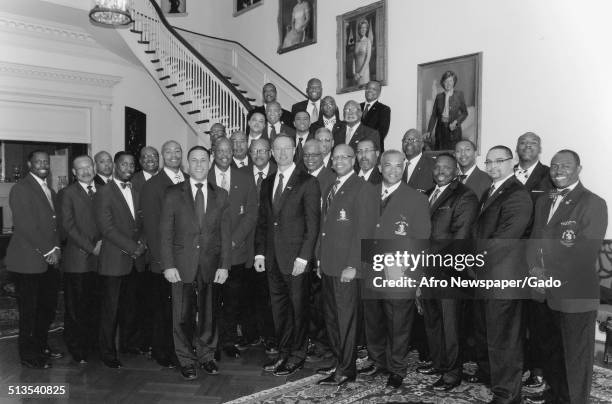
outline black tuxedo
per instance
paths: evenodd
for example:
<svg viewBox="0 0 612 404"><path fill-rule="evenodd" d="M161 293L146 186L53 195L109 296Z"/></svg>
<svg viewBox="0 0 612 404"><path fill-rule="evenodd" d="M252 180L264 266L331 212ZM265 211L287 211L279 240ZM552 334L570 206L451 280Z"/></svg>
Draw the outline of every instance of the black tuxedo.
<svg viewBox="0 0 612 404"><path fill-rule="evenodd" d="M259 215L255 239L255 255L265 256L273 313L281 356L285 358L292 357L297 361L305 360L307 344L309 275L307 267L305 272L298 276L291 275L296 257L308 262L312 259L320 225L320 188L315 178L296 167L291 176L284 179L286 185L277 204L273 202L275 176L268 176L261 185Z"/></svg>
<svg viewBox="0 0 612 404"><path fill-rule="evenodd" d="M526 236L531 220L533 207L529 194L515 176L510 176L489 198L485 195L481 203L480 213L474 231L474 237L477 241L477 253L487 252L484 268L478 269L478 279L522 279L526 272L524 245L520 239ZM523 342L524 334L522 301L518 299L524 296L524 291L516 290L501 290L487 291L481 288L476 291L478 296L489 297L478 304L481 308L480 318L484 317L484 324L480 321L476 324L478 336L487 338L476 342L481 347L488 347L488 354L480 354L479 367L485 375L490 375L493 396L512 402L521 398L521 381L523 366Z"/></svg>
<svg viewBox="0 0 612 404"><path fill-rule="evenodd" d="M462 300L446 297L440 293L445 291L425 289L423 293L423 304L425 327L427 333L432 362L432 366L444 373L445 380L450 383L459 381L461 376L461 359L460 350L461 318ZM452 253L463 254L470 252L464 244L460 244L456 241L471 238L473 225L478 215L479 201L475 194L466 186L457 181L450 183L444 191L440 193L430 206L432 229L431 239L434 252L442 254ZM441 269L436 267L428 276L443 277ZM428 192L428 197L432 197L433 189Z"/></svg>
<svg viewBox="0 0 612 404"><path fill-rule="evenodd" d="M380 135L381 149L380 147L381 154L384 150L384 141L388 133L390 124L391 114L391 110L388 106L377 101L375 101L367 113L362 115L361 122L365 125L378 131ZM362 102L360 105L363 112L366 103Z"/></svg>
<svg viewBox="0 0 612 404"><path fill-rule="evenodd" d="M172 284L173 332L175 352L182 367L212 360L218 341L218 325L220 306L216 288L212 288L216 269L221 268L229 270L231 266L231 229L230 206L227 192L207 181L207 191L203 224L199 223L196 215L194 197L190 180L169 187L165 195L160 220L161 248L161 270L176 268L180 276L180 281ZM194 306L197 306L197 329L194 323Z"/></svg>
<svg viewBox="0 0 612 404"><path fill-rule="evenodd" d="M540 311L535 314L533 324L546 323L548 327L533 327L534 337L546 342L540 346L542 350L544 375L551 388L548 395L548 402L587 402L590 394L594 352L594 323L599 305L599 280L595 265L607 227L607 209L605 201L578 183L563 199L548 222L548 216L555 199L547 197L538 198L535 209L535 220L527 253L529 268L544 267L546 279L550 276L562 282L562 287L546 289L544 296L534 292L538 300L545 300Z"/></svg>
<svg viewBox="0 0 612 404"><path fill-rule="evenodd" d="M58 235L57 210L58 205L55 192L50 188L52 207L43 190L32 174L28 174L12 187L9 196L9 203L15 226L8 247L5 261L8 271L13 273L18 296L19 324L19 336L18 343L20 359L29 361L44 359L42 350L47 348L47 332L54 319L59 287L59 274L57 269L47 264L44 255L61 244Z"/></svg>
<svg viewBox="0 0 612 404"><path fill-rule="evenodd" d="M481 200L483 196L487 193L491 185L491 181L490 177L476 166L472 172L463 183L475 193L479 201Z"/></svg>
<svg viewBox="0 0 612 404"><path fill-rule="evenodd" d="M422 154L412 173L411 177L407 179L408 170L404 169L402 180L415 189L423 193L424 193L434 187L433 173L433 169L435 165L435 161L432 157Z"/></svg>
<svg viewBox="0 0 612 404"><path fill-rule="evenodd" d="M542 164L538 161L524 185L525 189L529 192L535 206L535 204L538 198L542 196L547 196L548 193L553 186L549 174L549 167ZM521 167L515 164L515 171Z"/></svg>

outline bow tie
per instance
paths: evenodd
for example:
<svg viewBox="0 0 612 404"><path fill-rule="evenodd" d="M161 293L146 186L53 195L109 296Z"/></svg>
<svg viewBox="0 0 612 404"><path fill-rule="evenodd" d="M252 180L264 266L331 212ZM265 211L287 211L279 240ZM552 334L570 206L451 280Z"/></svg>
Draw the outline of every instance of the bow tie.
<svg viewBox="0 0 612 404"><path fill-rule="evenodd" d="M121 182L120 184L123 190L124 189L126 188L126 187L131 189L132 185L130 182Z"/></svg>
<svg viewBox="0 0 612 404"><path fill-rule="evenodd" d="M558 197L563 198L570 192L570 189L569 188L565 188L560 190L558 189L551 191L549 195L553 200L556 200Z"/></svg>

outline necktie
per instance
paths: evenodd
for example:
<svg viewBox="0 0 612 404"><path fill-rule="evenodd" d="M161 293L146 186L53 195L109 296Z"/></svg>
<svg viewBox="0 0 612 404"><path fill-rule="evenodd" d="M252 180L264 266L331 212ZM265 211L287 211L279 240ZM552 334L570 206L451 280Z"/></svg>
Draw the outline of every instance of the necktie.
<svg viewBox="0 0 612 404"><path fill-rule="evenodd" d="M198 183L194 185L196 185L197 189L195 199L195 204L196 216L198 220L200 227L202 227L204 222L205 208L204 195L202 189L203 185L202 183Z"/></svg>
<svg viewBox="0 0 612 404"><path fill-rule="evenodd" d="M313 102L312 104L313 106L311 120L311 122L316 122L318 119L318 110L316 105L317 104Z"/></svg>
<svg viewBox="0 0 612 404"><path fill-rule="evenodd" d="M302 137L298 137L298 144L296 150L296 155L298 159L298 161L302 159L303 155L303 139Z"/></svg>
<svg viewBox="0 0 612 404"><path fill-rule="evenodd" d="M256 182L256 184L258 195L259 195L261 189L261 185L263 180L263 175L265 174L261 171L259 171L257 175L258 175Z"/></svg>
<svg viewBox="0 0 612 404"><path fill-rule="evenodd" d="M229 185L227 180L226 173L222 172L221 173L222 179L221 184L221 188L229 192Z"/></svg>
<svg viewBox="0 0 612 404"><path fill-rule="evenodd" d="M410 167L411 163L409 159L408 161L407 159L405 172L406 174L406 182L408 183L410 179L411 175L410 171Z"/></svg>
<svg viewBox="0 0 612 404"><path fill-rule="evenodd" d="M174 178L174 184L177 184L183 181L182 175L179 173L177 173Z"/></svg>
<svg viewBox="0 0 612 404"><path fill-rule="evenodd" d="M349 145L352 135L352 128L349 126L347 126L345 144Z"/></svg>
<svg viewBox="0 0 612 404"><path fill-rule="evenodd" d="M127 188L131 189L132 185L130 182L121 182L120 184L123 190L124 189L127 187Z"/></svg>
<svg viewBox="0 0 612 404"><path fill-rule="evenodd" d="M243 161L240 162L240 167L244 167L245 166L245 162Z"/></svg>
<svg viewBox="0 0 612 404"><path fill-rule="evenodd" d="M563 199L570 191L568 188L560 190L555 194L554 198L549 214L548 218L547 223L551 220L555 212Z"/></svg>
<svg viewBox="0 0 612 404"><path fill-rule="evenodd" d="M383 212L387 205L390 198L389 197L389 193L388 189L385 189L382 194L381 197L380 210L379 212L381 216Z"/></svg>
<svg viewBox="0 0 612 404"><path fill-rule="evenodd" d="M515 176L523 185L527 182L528 178L528 173L527 175L528 170L517 168L515 171Z"/></svg>
<svg viewBox="0 0 612 404"><path fill-rule="evenodd" d="M430 207L433 206L440 193L440 189L438 188L436 188L436 189L432 195L429 202Z"/></svg>
<svg viewBox="0 0 612 404"><path fill-rule="evenodd" d="M54 207L52 199L52 195L50 190L48 187L47 183L44 181L42 183L42 187L46 197L49 203L52 210L54 210Z"/></svg>
<svg viewBox="0 0 612 404"><path fill-rule="evenodd" d="M273 205L278 205L283 189L283 179L284 177L282 173L279 173L279 179L278 184L273 197Z"/></svg>
<svg viewBox="0 0 612 404"><path fill-rule="evenodd" d="M459 175L458 176L458 177L461 183L464 184L466 183L467 179L467 175L463 174Z"/></svg>
<svg viewBox="0 0 612 404"><path fill-rule="evenodd" d="M370 108L370 104L368 102L365 106L363 113L363 118L365 118L367 114L368 113Z"/></svg>
<svg viewBox="0 0 612 404"><path fill-rule="evenodd" d="M495 185L491 185L490 189L489 190L487 195L487 199L490 198L495 191Z"/></svg>
<svg viewBox="0 0 612 404"><path fill-rule="evenodd" d="M89 197L93 199L93 198L95 194L93 190L93 186L92 185L88 185L87 188L87 193Z"/></svg>
<svg viewBox="0 0 612 404"><path fill-rule="evenodd" d="M271 124L270 126L269 135L269 140L272 141L276 138L277 134L275 127L276 126Z"/></svg>
<svg viewBox="0 0 612 404"><path fill-rule="evenodd" d="M334 184L327 197L325 215L327 215L327 211L328 211L334 198L339 186L340 182L339 180L335 180Z"/></svg>

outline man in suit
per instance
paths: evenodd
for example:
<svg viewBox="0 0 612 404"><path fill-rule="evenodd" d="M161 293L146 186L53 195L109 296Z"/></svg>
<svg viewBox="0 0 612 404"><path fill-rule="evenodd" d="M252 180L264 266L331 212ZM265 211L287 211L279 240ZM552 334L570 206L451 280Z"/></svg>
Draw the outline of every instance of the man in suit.
<svg viewBox="0 0 612 404"><path fill-rule="evenodd" d="M372 140L367 139L360 142L357 146L357 158L359 166L358 176L371 183L374 185L379 185L382 181L382 175L379 170L377 164L380 153L375 144Z"/></svg>
<svg viewBox="0 0 612 404"><path fill-rule="evenodd" d="M268 139L268 135L263 133L266 129L266 118L264 114L259 112L254 112L250 117L248 121L248 138L247 147L250 146L251 142L261 138Z"/></svg>
<svg viewBox="0 0 612 404"><path fill-rule="evenodd" d="M345 132L345 125L340 119L338 109L334 98L330 96L324 96L321 101L321 106L322 112L319 116L319 119L311 124L311 131L316 133L317 130L324 127L330 131L334 140L338 136L342 136ZM342 133L342 135L337 135L338 133Z"/></svg>
<svg viewBox="0 0 612 404"><path fill-rule="evenodd" d="M139 348L144 295L142 286L142 273L144 266L145 241L142 235L142 220L140 208L140 196L132 187L130 181L134 173L135 165L134 156L124 151L120 151L114 156L115 176L111 182L97 191L94 203L96 224L102 236L102 245L99 258L99 271L102 294L100 321L99 348L103 363L110 368L119 368L123 366L117 358L115 339L118 322L120 329L119 345L122 351L129 353L141 353Z"/></svg>
<svg viewBox="0 0 612 404"><path fill-rule="evenodd" d="M479 201L473 191L456 179L457 169L457 160L451 154L441 154L436 160L433 172L436 187L428 192L432 227L431 239L434 253L441 254L464 254L471 251L465 249L466 245L457 241L471 238L474 222L478 215ZM431 355L432 365L416 368L419 373L432 375L437 374L442 376L430 387L437 391L450 391L461 383L462 357L460 353L460 336L462 301L452 296L445 296L443 290L425 289L422 302L425 324ZM438 278L459 275L453 269L451 273L442 273L443 268L433 268L432 275Z"/></svg>
<svg viewBox="0 0 612 404"><path fill-rule="evenodd" d="M304 160L303 158L304 154L304 150L303 148L306 141L314 138L313 132L310 132L310 117L306 111L299 111L296 112L294 121L295 133L294 139L296 147L295 149L294 162L302 171L305 171Z"/></svg>
<svg viewBox="0 0 612 404"><path fill-rule="evenodd" d="M354 151L347 145L339 145L334 151L334 168L337 175L323 193L324 197L321 219L321 231L317 251L319 274L322 284L323 310L327 332L335 361L330 366L318 369L318 373L329 375L317 384L339 386L347 382L355 380L356 374L358 315L360 300L358 277L361 270L361 239L367 236L367 218L377 206L376 198L364 198L364 188L371 187L370 193L375 192L372 186L356 176L353 169L355 156Z"/></svg>
<svg viewBox="0 0 612 404"><path fill-rule="evenodd" d="M263 136L271 142L273 142L276 136L282 134L293 137L295 135L295 131L290 125L284 124L281 120L281 105L275 101L268 104L266 112L267 124L263 131Z"/></svg>
<svg viewBox="0 0 612 404"><path fill-rule="evenodd" d="M368 139L372 140L376 146L376 147L380 149L380 137L378 131L368 127L361 123L362 112L358 103L353 100L349 100L345 105L343 110L345 123L345 128L344 132L339 132L334 139L334 144L347 144L351 146L356 154L356 152L358 143L363 140Z"/></svg>
<svg viewBox="0 0 612 404"><path fill-rule="evenodd" d="M181 171L182 158L182 149L179 143L173 140L164 142L161 149L164 166L160 172L144 184L140 200L142 208L144 234L148 244L150 256L149 275L151 281L147 295L153 320L151 344L152 348L152 357L160 366L172 368L176 366L177 362L174 349L172 330L172 310L171 297L172 293L170 285L164 276L161 268L160 225L160 218L164 196L167 189L171 186L184 182L189 176Z"/></svg>
<svg viewBox="0 0 612 404"><path fill-rule="evenodd" d="M409 364L408 357L413 322L416 311L414 288L409 288L399 296L392 298L383 293L364 298L364 316L368 354L372 364L359 371L360 374L371 375L389 372L387 386L397 388L401 385ZM407 185L401 180L405 161L404 155L399 150L387 150L382 155L381 162L383 182L375 187L375 192L363 196L374 200L376 206L370 214L373 218L373 222L368 224L371 230L367 238L377 239L422 240L429 240L431 228L427 198ZM374 293L364 288L363 293Z"/></svg>
<svg viewBox="0 0 612 404"><path fill-rule="evenodd" d="M62 358L63 353L50 349L47 340L47 333L55 315L60 281L57 267L61 256L56 211L57 201L55 192L48 187L46 180L49 174L50 160L47 152L37 150L30 153L27 162L29 173L11 188L9 196L9 205L13 215L14 230L7 249L6 262L7 270L13 273L18 298L19 324L18 346L21 363L25 367L41 369L52 367L49 358Z"/></svg>
<svg viewBox="0 0 612 404"><path fill-rule="evenodd" d="M233 151L233 159L232 164L234 167L241 168L252 164L248 155L248 146L247 135L242 131L236 131L231 135L230 140L232 141Z"/></svg>
<svg viewBox="0 0 612 404"><path fill-rule="evenodd" d="M594 326L599 306L599 279L595 265L607 227L607 207L604 200L584 187L579 178L581 168L579 155L572 150L560 150L551 160L550 177L555 188L553 198L543 197L537 200L535 210L535 220L527 253L527 258L531 276L541 281L551 278L561 281L562 287L536 287L533 294L537 300L544 301L545 310L538 312L539 319L551 325L533 337L544 339L544 375L550 387L545 393L545 397L526 398L526 402L575 403L588 403L589 399L593 368L595 335Z"/></svg>
<svg viewBox="0 0 612 404"><path fill-rule="evenodd" d="M277 376L290 375L303 367L307 348L309 275L306 271L308 262L313 258L315 243L319 233L320 217L320 190L316 179L298 168L293 161L295 146L292 138L281 136L276 138L273 147L273 153L278 165L276 176L268 176L262 183L260 197L259 215L255 239L255 268L258 272L267 271L275 326L278 339L280 355L264 365L264 370L272 372Z"/></svg>
<svg viewBox="0 0 612 404"><path fill-rule="evenodd" d="M246 313L241 317L241 327L246 345L251 346L263 343L267 354L277 354L274 331L267 276L266 272L260 273L255 270L253 264L255 237L255 228L249 235L247 243L248 250L247 255L247 262L245 263L246 281L249 286L246 298L248 304ZM258 205L262 181L269 176L274 176L276 172L276 164L270 160L271 154L269 141L265 139L260 139L253 142L248 150L253 163L252 167L246 167L241 170L248 174L256 187Z"/></svg>
<svg viewBox="0 0 612 404"><path fill-rule="evenodd" d="M409 129L404 135L402 139L402 148L406 158L406 166L403 175L403 181L407 182L410 186L420 192L424 193L433 188L434 184L432 173L433 172L434 162L432 157L423 155L422 151L424 146L423 135L417 129Z"/></svg>
<svg viewBox="0 0 612 404"><path fill-rule="evenodd" d="M93 339L97 336L97 308L94 299L98 259L100 253L102 240L96 225L95 220L93 199L96 192L96 187L94 183L94 167L93 160L88 156L79 156L74 159L72 171L77 181L61 191L61 218L63 230L66 237L66 243L62 265L64 288L65 316L64 321L64 338L69 351L74 361L82 364L87 363L88 355L94 345Z"/></svg>
<svg viewBox="0 0 612 404"><path fill-rule="evenodd" d="M474 237L477 242L477 253L486 253L486 260L484 268L480 269L477 275L480 279L522 279L526 272L524 246L520 239L524 237L531 221L533 207L529 194L513 174L512 151L504 146L494 146L487 154L485 163L486 171L492 181L492 185L486 197L481 201L480 212L475 226ZM484 311L484 324L478 320L476 326L480 328L484 327L484 332L478 332L477 335L485 335L486 341L476 342L481 347L487 347L488 355L481 355L478 365L480 373L468 378L469 382L490 380L494 403L520 403L524 336L523 317L522 293L511 289L499 290L476 289L476 297L482 299L481 306ZM482 357L488 357L488 361Z"/></svg>
<svg viewBox="0 0 612 404"><path fill-rule="evenodd" d="M227 137L226 130L225 126L222 124L217 122L211 126L209 131L210 141L211 146L215 146L214 145L217 139L223 137ZM247 121L248 123L248 118Z"/></svg>
<svg viewBox="0 0 612 404"><path fill-rule="evenodd" d="M216 143L214 151L214 164L208 175L208 180L211 184L219 186L228 192L230 205L229 212L232 233L231 238L231 266L228 279L222 287L223 324L221 338L224 352L230 357L239 358L237 327L241 316L249 303L245 299L250 286L247 282L245 265L248 260L247 253L251 250L248 246L249 236L255 228L257 217L257 189L247 172L231 166L232 156L232 149L231 142L226 139L219 139Z"/></svg>
<svg viewBox="0 0 612 404"><path fill-rule="evenodd" d="M331 157L334 146L334 141L333 136L330 130L325 127L322 127L317 129L314 133L314 138L319 141L321 145L321 149L323 164L326 168L333 169L332 161ZM312 131L312 124L311 129Z"/></svg>
<svg viewBox="0 0 612 404"><path fill-rule="evenodd" d="M96 172L94 179L96 186L102 186L106 184L112 180L113 168L113 160L111 156L107 151L101 151L96 153L94 157Z"/></svg>
<svg viewBox="0 0 612 404"><path fill-rule="evenodd" d="M231 263L231 221L229 212L230 208L227 191L207 181L210 162L210 152L202 146L194 146L187 154L190 177L188 181L170 187L165 194L160 221L161 247L161 265L165 278L172 284L173 334L176 355L180 363L182 376L187 380L195 380L197 376L197 368L201 367L209 375L219 374L218 368L214 360L214 355L218 342L218 326L220 303L214 283L222 284L226 281Z"/></svg>
<svg viewBox="0 0 612 404"><path fill-rule="evenodd" d="M251 114L258 112L267 115L267 111L271 103L277 102L277 90L274 84L270 83L266 83L262 89L262 95L263 105L254 107L247 116L247 121L250 120ZM293 121L291 112L281 108L280 122L285 125L291 127Z"/></svg>
<svg viewBox="0 0 612 404"><path fill-rule="evenodd" d="M139 162L142 168L142 170L136 173L131 180L133 188L139 193L141 193L144 183L148 181L152 176L156 175L159 169L159 154L157 150L150 146L146 146L141 149L140 154Z"/></svg>
<svg viewBox="0 0 612 404"><path fill-rule="evenodd" d="M321 142L315 139L309 139L304 146L304 154L303 161L308 173L317 179L319 183L321 194L332 184L336 176L332 170L324 166L323 161L323 156Z"/></svg>
<svg viewBox="0 0 612 404"><path fill-rule="evenodd" d="M514 168L514 172L516 177L525 187L530 193L534 204L539 197L547 194L552 187L548 166L542 164L539 160L541 149L541 140L539 136L532 132L527 132L518 138L516 149L519 161Z"/></svg>
<svg viewBox="0 0 612 404"><path fill-rule="evenodd" d="M317 78L311 78L308 82L306 92L308 98L293 105L291 110L291 114L294 121L296 116L297 112L303 111L307 111L312 122L316 122L319 118L321 110L322 82Z"/></svg>
<svg viewBox="0 0 612 404"><path fill-rule="evenodd" d="M487 193L491 185L491 181L490 177L476 166L476 147L472 141L465 139L456 143L455 150L455 156L457 160L459 169L458 177L460 181L475 193L479 200Z"/></svg>
<svg viewBox="0 0 612 404"><path fill-rule="evenodd" d="M365 93L365 102L361 103L362 115L361 122L367 126L378 131L380 136L380 150L384 153L384 142L389 130L391 115L391 109L386 105L378 101L381 91L381 84L377 81L370 81L366 86L364 93Z"/></svg>

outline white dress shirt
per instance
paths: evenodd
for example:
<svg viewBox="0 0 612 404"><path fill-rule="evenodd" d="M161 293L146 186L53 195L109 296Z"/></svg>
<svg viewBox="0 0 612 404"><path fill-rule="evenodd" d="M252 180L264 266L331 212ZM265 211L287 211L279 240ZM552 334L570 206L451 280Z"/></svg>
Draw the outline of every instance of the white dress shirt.
<svg viewBox="0 0 612 404"><path fill-rule="evenodd" d="M436 184L435 188L429 198L430 205L432 202L432 200L435 194L437 199L440 197L445 190L450 184L450 183L440 187L437 185ZM438 191L439 189L439 191L436 195L436 192Z"/></svg>
<svg viewBox="0 0 612 404"><path fill-rule="evenodd" d="M422 153L420 153L412 159L410 160L406 159L407 172L408 170L406 179L407 183L409 181L416 166L420 160L421 156L422 158Z"/></svg>
<svg viewBox="0 0 612 404"><path fill-rule="evenodd" d="M32 176L41 187L47 198L53 210L55 210L54 206L53 206L51 193L46 183L46 182L47 181L42 179L30 172ZM52 249L42 256L46 257L52 253L57 249L59 249L59 246L54 246Z"/></svg>
<svg viewBox="0 0 612 404"><path fill-rule="evenodd" d="M334 115L332 118L328 119L324 116L323 117L323 121L324 127L328 129L331 133L333 130L333 128L336 123L336 118Z"/></svg>
<svg viewBox="0 0 612 404"><path fill-rule="evenodd" d="M558 207L559 207L563 199L564 199L568 196L567 195L562 198L558 196L556 197L555 198L551 207L548 218L547 223L550 222L550 221ZM570 193L577 186L579 181L576 181L576 182L572 184L565 188L564 187L564 191L566 188ZM557 193L563 190L557 189Z"/></svg>
<svg viewBox="0 0 612 404"><path fill-rule="evenodd" d="M348 144L349 144L352 138L360 125L360 122L357 122L352 128L347 124L346 129L347 127L347 132L345 136L345 143ZM350 131L350 136L349 133L349 129Z"/></svg>
<svg viewBox="0 0 612 404"><path fill-rule="evenodd" d="M90 183L92 184L83 183L85 182L78 181L79 183L86 193L88 193L88 186L89 186L93 187L91 188L94 193L98 192L97 191L94 180Z"/></svg>
<svg viewBox="0 0 612 404"><path fill-rule="evenodd" d="M275 195L279 182L279 174L283 174L283 178L282 191L284 191L290 178L294 171L296 167L295 163L293 163L283 172L281 172L280 169L277 171L275 178L273 189L273 195Z"/></svg>
<svg viewBox="0 0 612 404"><path fill-rule="evenodd" d="M315 104L318 112L318 116L317 118L322 115L321 108L321 101L320 99L313 103L311 100L308 100L308 104L306 110L308 113L310 117L312 122L311 123L315 121L313 118L313 112L314 106Z"/></svg>
<svg viewBox="0 0 612 404"><path fill-rule="evenodd" d="M259 172L263 172L262 180L267 178L269 172L270 166L269 162L263 169L259 169L257 166L253 165L253 173L255 182L256 184L259 177Z"/></svg>
<svg viewBox="0 0 612 404"><path fill-rule="evenodd" d="M366 181L368 181L370 176L373 171L374 167L373 167L366 172L362 172L364 171L360 169L359 173L358 175L362 177Z"/></svg>
<svg viewBox="0 0 612 404"><path fill-rule="evenodd" d="M248 156L241 160L234 158L233 156L233 159L237 167L249 166L248 165Z"/></svg>
<svg viewBox="0 0 612 404"><path fill-rule="evenodd" d="M381 198L384 194L385 195L384 199L388 198L388 197L400 186L401 182L400 180L399 182L389 187L386 187L383 181L382 189Z"/></svg>
<svg viewBox="0 0 612 404"><path fill-rule="evenodd" d="M133 218L135 219L135 212L133 199L131 186L127 187L129 186L124 187L122 186L123 182L115 178L113 178L119 189L125 199L127 203Z"/></svg>
<svg viewBox="0 0 612 404"><path fill-rule="evenodd" d="M153 175L149 173L148 172L143 170L143 174L145 181L148 181Z"/></svg>
<svg viewBox="0 0 612 404"><path fill-rule="evenodd" d="M165 173L175 185L179 183L184 182L185 179L183 174L181 170L179 169L176 173L168 168L164 166L164 171Z"/></svg>
<svg viewBox="0 0 612 404"><path fill-rule="evenodd" d="M229 167L225 172L220 169L215 165L213 168L215 175L216 182L217 186L218 186L225 189L225 190L229 192L231 181L231 170ZM225 178L225 187L222 186L224 178Z"/></svg>
<svg viewBox="0 0 612 404"><path fill-rule="evenodd" d="M523 169L519 164L516 168L514 172L514 174L519 181L524 185L528 180L528 179L539 161L537 161L528 168L527 169Z"/></svg>
<svg viewBox="0 0 612 404"><path fill-rule="evenodd" d="M507 181L510 178L514 176L514 174L512 173L504 178L495 182L493 182L492 187L493 187L493 191L491 194L491 195L497 191L501 185Z"/></svg>
<svg viewBox="0 0 612 404"><path fill-rule="evenodd" d="M197 188L196 184L201 183L203 184L202 188L204 204L204 210L206 213L207 195L207 180L205 180L201 182L197 181L190 177L190 182L192 193L194 200L195 201L197 190L198 192L198 186Z"/></svg>

